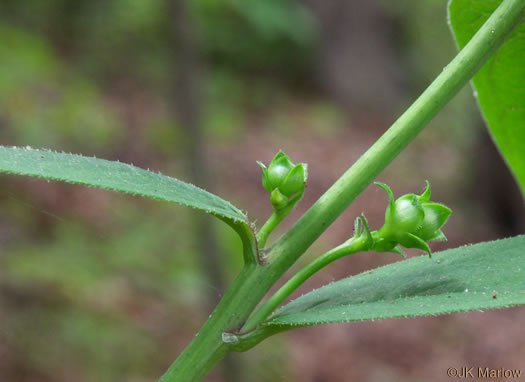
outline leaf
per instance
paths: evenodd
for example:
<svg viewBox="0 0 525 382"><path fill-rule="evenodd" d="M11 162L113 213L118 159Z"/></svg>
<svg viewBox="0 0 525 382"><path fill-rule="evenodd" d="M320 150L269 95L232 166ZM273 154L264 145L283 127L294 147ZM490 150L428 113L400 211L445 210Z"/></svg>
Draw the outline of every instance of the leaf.
<svg viewBox="0 0 525 382"><path fill-rule="evenodd" d="M142 169L128 164L73 154L60 153L44 150L36 150L29 147L21 148L0 146L0 172L22 175L26 175L111 190L176 203L201 210L233 223L247 224L246 215L228 202L210 193L195 186L170 177Z"/></svg>
<svg viewBox="0 0 525 382"><path fill-rule="evenodd" d="M495 53L487 62L473 79L473 83L480 107L488 126L490 132L499 150L516 178L525 197L525 160L523 154L525 150L525 23L522 23L509 37L507 41ZM461 50L471 38L501 2L497 0L451 0L449 4L449 17L451 28Z"/></svg>
<svg viewBox="0 0 525 382"><path fill-rule="evenodd" d="M525 235L512 238L461 247L433 254L433 259L429 260L427 256L421 256L389 265L335 282L320 288L300 297L281 308L268 320L267 325L303 326L332 323L406 317L425 316L499 308L525 304Z"/></svg>

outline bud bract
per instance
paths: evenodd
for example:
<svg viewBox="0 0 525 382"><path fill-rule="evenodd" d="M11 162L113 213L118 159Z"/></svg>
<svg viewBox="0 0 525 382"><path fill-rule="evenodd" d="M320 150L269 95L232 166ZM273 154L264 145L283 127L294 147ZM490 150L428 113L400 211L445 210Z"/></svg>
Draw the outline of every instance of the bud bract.
<svg viewBox="0 0 525 382"><path fill-rule="evenodd" d="M261 162L257 162L263 171L262 180L263 189L271 193L272 204L277 208L281 208L287 204L289 198L295 195L304 193L305 185L307 177L307 165L304 163L294 165L288 156L284 152L280 151L272 160L268 168Z"/></svg>

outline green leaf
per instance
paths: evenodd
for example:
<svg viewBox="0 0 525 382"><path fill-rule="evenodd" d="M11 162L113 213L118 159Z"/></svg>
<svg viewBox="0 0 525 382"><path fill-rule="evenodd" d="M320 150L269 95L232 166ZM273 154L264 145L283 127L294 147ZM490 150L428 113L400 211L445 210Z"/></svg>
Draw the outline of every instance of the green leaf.
<svg viewBox="0 0 525 382"><path fill-rule="evenodd" d="M72 154L25 148L8 147L0 146L0 172L22 175L26 175L78 184L126 193L175 203L202 210L232 223L240 223L248 225L245 214L228 202L210 193L195 186L170 177L142 169L128 164Z"/></svg>
<svg viewBox="0 0 525 382"><path fill-rule="evenodd" d="M279 309L269 321L267 325L304 326L331 323L446 314L460 312L499 308L525 304L525 235L513 238L471 245L435 253L431 261L425 255L389 265L332 283L302 296Z"/></svg>
<svg viewBox="0 0 525 382"><path fill-rule="evenodd" d="M525 197L525 158L523 154L525 150L525 24L521 23L513 32L506 41L487 62L473 79L473 83L480 107L494 141L517 180ZM449 4L449 16L451 28L460 48L464 47L471 38L501 2L497 0L451 0Z"/></svg>

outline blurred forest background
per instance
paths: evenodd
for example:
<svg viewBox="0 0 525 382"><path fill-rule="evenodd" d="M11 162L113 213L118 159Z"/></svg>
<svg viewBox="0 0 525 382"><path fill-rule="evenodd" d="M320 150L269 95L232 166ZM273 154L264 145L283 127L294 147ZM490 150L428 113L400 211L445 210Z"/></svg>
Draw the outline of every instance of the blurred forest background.
<svg viewBox="0 0 525 382"><path fill-rule="evenodd" d="M73 152L131 163L201 185L247 211L259 227L272 210L260 183L261 173L256 160L268 163L280 148L296 162L309 162L309 183L304 200L278 231L282 232L336 180L380 135L444 67L457 51L446 23L446 0L351 1L345 0L112 0L1 0L0 5L0 144ZM214 218L184 208L105 191L3 174L0 178L0 380L8 382L156 381L190 340L241 267L240 244L232 230ZM523 307L498 311L406 320L392 320L306 328L273 337L247 353L232 355L212 372L206 381L331 381L445 381L447 366L524 367ZM454 211L445 229L450 242L433 245L434 250L513 235L524 231L523 202L513 180L489 139L469 88L465 89L379 178L398 194L422 191L425 178L431 181L435 200L449 205ZM375 229L382 224L387 195L371 185L299 262L303 263L351 236L353 218L364 211ZM324 270L300 289L299 294L336 279L400 259L392 254L358 254Z"/></svg>

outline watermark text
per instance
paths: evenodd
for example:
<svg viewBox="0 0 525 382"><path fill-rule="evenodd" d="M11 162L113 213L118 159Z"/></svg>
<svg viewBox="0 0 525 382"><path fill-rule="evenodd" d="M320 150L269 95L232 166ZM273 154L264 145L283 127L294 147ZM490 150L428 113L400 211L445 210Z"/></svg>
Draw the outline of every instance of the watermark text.
<svg viewBox="0 0 525 382"><path fill-rule="evenodd" d="M483 379L520 379L523 375L525 380L525 376L521 369L492 368L484 367L451 367L447 369L447 375L449 378L466 379L472 378Z"/></svg>

